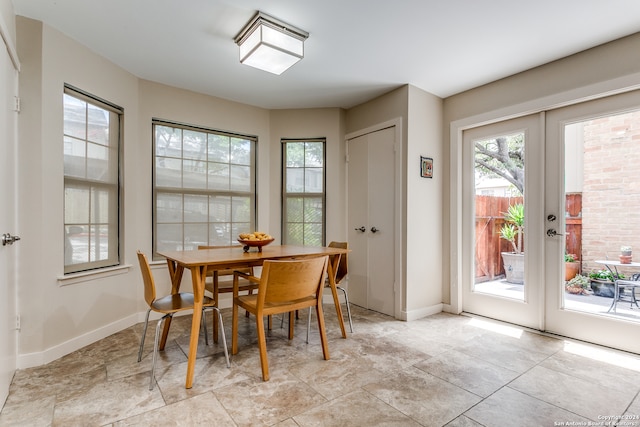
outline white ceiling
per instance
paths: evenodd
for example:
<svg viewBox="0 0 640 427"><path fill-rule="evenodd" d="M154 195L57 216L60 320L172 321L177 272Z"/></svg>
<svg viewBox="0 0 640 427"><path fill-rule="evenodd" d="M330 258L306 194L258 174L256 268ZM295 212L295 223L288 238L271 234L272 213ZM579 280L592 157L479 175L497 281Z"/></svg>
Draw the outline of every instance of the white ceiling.
<svg viewBox="0 0 640 427"><path fill-rule="evenodd" d="M640 0L242 0L12 0L16 14L43 21L141 78L270 109L324 107L352 107L404 84L410 84L443 98L636 32L640 31ZM305 45L305 58L278 77L240 64L234 38L258 9L311 34Z"/></svg>

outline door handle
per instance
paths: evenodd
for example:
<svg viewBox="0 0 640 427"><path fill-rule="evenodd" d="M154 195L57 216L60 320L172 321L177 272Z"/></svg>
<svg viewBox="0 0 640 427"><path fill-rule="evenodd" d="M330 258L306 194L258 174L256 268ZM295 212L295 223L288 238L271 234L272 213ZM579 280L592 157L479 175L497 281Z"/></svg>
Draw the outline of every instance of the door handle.
<svg viewBox="0 0 640 427"><path fill-rule="evenodd" d="M562 236L563 234L557 232L555 229L551 228L547 230L546 233L548 237Z"/></svg>
<svg viewBox="0 0 640 427"><path fill-rule="evenodd" d="M363 226L362 226L358 228L355 228L356 231L359 231L364 233L366 230L367 229Z"/></svg>
<svg viewBox="0 0 640 427"><path fill-rule="evenodd" d="M13 236L9 233L4 233L6 234L3 234L1 239L2 241L2 246L11 245L15 242L20 240L20 236Z"/></svg>
<svg viewBox="0 0 640 427"><path fill-rule="evenodd" d="M379 232L377 231L381 231L375 227L375 226L371 228L371 232L374 233Z"/></svg>

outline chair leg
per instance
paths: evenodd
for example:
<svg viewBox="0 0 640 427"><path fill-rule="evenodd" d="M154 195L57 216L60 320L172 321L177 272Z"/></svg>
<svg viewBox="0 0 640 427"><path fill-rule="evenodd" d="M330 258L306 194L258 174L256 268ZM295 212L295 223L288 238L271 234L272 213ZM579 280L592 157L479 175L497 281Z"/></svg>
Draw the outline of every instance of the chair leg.
<svg viewBox="0 0 640 427"><path fill-rule="evenodd" d="M214 310L213 316L218 318L223 342L223 346L226 360L227 367L230 368L230 363L226 339L223 322L222 315L218 307L213 307L213 312Z"/></svg>
<svg viewBox="0 0 640 427"><path fill-rule="evenodd" d="M290 312L289 315L289 324L288 339L291 340L293 339L294 335L295 322L294 319L294 312Z"/></svg>
<svg viewBox="0 0 640 427"><path fill-rule="evenodd" d="M311 322L311 317L312 307L309 307L307 331L306 340L307 345L309 343L309 339Z"/></svg>
<svg viewBox="0 0 640 427"><path fill-rule="evenodd" d="M160 330L163 320L171 317L171 314L167 314L160 319L157 324L155 333L154 344L153 354L152 361L152 367L150 377L150 381L149 390L152 390L154 385L155 379L155 369L157 357L159 341Z"/></svg>
<svg viewBox="0 0 640 427"><path fill-rule="evenodd" d="M201 327L202 327L204 331L205 343L206 346L209 346L208 335L206 324L205 308L203 307L202 311L201 322Z"/></svg>
<svg viewBox="0 0 640 427"><path fill-rule="evenodd" d="M326 333L324 318L322 306L322 300L319 300L316 306L316 315L317 313L318 324L323 352L324 359L328 361L330 357L329 353L328 344Z"/></svg>
<svg viewBox="0 0 640 427"><path fill-rule="evenodd" d="M344 288L337 286L337 289L341 290L343 292L347 309L349 324L351 333L353 333L352 318L351 314L350 305L347 292Z"/></svg>
<svg viewBox="0 0 640 427"><path fill-rule="evenodd" d="M256 323L258 339L260 357L262 373L263 381L268 381L270 376L269 375L269 371L267 354L266 349L266 339L265 335L264 320L262 315L256 315Z"/></svg>
<svg viewBox="0 0 640 427"><path fill-rule="evenodd" d="M238 350L238 306L235 301L233 301L232 312L232 349L231 351L233 355L237 354Z"/></svg>
<svg viewBox="0 0 640 427"><path fill-rule="evenodd" d="M219 321L218 317L214 315L213 318L212 325L213 323L213 341L214 343L218 343L218 339ZM217 298L216 300L216 304L220 304L217 302Z"/></svg>
<svg viewBox="0 0 640 427"><path fill-rule="evenodd" d="M140 362L141 361L144 344L147 330L149 317L151 309L149 309L146 314L145 323L141 339L141 341L138 356L138 362Z"/></svg>

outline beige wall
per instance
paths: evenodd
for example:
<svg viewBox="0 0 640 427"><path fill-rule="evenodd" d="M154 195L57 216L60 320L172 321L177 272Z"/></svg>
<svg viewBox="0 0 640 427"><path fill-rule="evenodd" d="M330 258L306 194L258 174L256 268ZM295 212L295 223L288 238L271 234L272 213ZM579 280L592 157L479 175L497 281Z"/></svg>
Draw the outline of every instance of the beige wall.
<svg viewBox="0 0 640 427"><path fill-rule="evenodd" d="M442 99L410 85L406 85L347 111L347 134L353 134L396 119L401 121L401 151L402 155L400 176L402 181L400 217L401 230L400 243L400 285L400 319L411 320L441 311L442 293L442 216L441 205L444 173L442 143ZM439 170L432 180L419 177L420 155L434 158L434 163Z"/></svg>
<svg viewBox="0 0 640 427"><path fill-rule="evenodd" d="M277 230L280 238L281 220L280 190L282 185L281 167L282 169L281 142L282 138L307 138L322 137L326 138L326 185L327 189L326 196L326 241L346 241L346 216L344 183L345 179L345 146L344 142L345 122L345 111L337 108L324 108L326 109L272 110L270 114L271 136L271 170L275 172L270 174L270 185L276 192L273 198L275 202L270 204L270 230Z"/></svg>
<svg viewBox="0 0 640 427"><path fill-rule="evenodd" d="M442 243L443 238L442 215L443 184L445 176L442 136L442 99L410 85L408 103L406 166L406 245L405 249L406 269L406 312L409 320L418 318L441 311L443 278L442 269L443 258ZM419 177L420 156L431 157L434 161L434 174L432 179Z"/></svg>
<svg viewBox="0 0 640 427"><path fill-rule="evenodd" d="M134 287L129 273L62 287L57 278L63 275L63 151L62 92L64 82L74 85L121 106L127 113L124 129L126 141L136 141L138 117L137 79L131 75L58 32L35 21L17 18L18 52L21 59L20 91L22 107L19 119L19 162L18 205L20 234L22 239L19 249L18 312L21 316L22 326L19 338L19 367L45 362L68 352L65 343L86 344L84 335L101 328L109 332L120 328L119 324L137 311L139 294ZM125 182L125 205L134 204L136 179L132 177ZM134 211L125 211L125 232L134 231L138 219ZM125 162L134 165L135 144L125 144ZM135 243L131 241L125 248L125 255Z"/></svg>
<svg viewBox="0 0 640 427"><path fill-rule="evenodd" d="M456 305L460 300L455 288L460 285L460 249L458 244L460 235L459 214L461 207L459 169L461 149L461 133L464 129L508 118L552 109L607 95L640 87L640 59L634 53L640 49L640 32L630 36L571 56L501 80L451 97L444 100L444 121L443 134L445 146L445 174L443 207L444 211L444 228L447 235L443 241L443 252L449 254L443 261L444 280L443 303Z"/></svg>

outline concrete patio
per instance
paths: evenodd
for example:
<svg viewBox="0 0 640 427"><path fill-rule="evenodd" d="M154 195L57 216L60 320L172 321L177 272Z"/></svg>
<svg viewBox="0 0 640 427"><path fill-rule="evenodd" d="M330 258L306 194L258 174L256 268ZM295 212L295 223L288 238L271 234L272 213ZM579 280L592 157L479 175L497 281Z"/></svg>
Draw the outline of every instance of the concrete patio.
<svg viewBox="0 0 640 427"><path fill-rule="evenodd" d="M640 309L636 308L631 308L631 304L626 301L619 301L616 308L616 312L607 312L612 302L612 298L603 297L594 295L581 295L571 294L565 291L565 309L574 311L578 311L640 322ZM524 295L524 286L507 282L504 278L496 280L480 283L475 285L475 291L478 292L497 295L503 297L522 300Z"/></svg>

